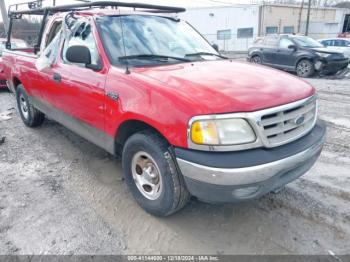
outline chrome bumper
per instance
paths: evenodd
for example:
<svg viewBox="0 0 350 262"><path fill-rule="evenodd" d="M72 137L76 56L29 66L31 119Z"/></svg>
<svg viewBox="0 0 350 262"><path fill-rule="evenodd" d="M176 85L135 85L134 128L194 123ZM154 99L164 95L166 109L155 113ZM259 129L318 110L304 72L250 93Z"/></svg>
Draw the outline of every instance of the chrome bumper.
<svg viewBox="0 0 350 262"><path fill-rule="evenodd" d="M233 186L246 185L258 183L268 180L273 177L283 174L296 169L300 170L300 175L306 172L303 168L298 168L303 166L313 164L321 152L324 141L324 136L322 139L307 149L299 153L277 161L255 166L240 168L217 168L200 165L195 163L189 162L180 158L177 158L178 165L183 175L188 178L192 179L196 181L214 185Z"/></svg>

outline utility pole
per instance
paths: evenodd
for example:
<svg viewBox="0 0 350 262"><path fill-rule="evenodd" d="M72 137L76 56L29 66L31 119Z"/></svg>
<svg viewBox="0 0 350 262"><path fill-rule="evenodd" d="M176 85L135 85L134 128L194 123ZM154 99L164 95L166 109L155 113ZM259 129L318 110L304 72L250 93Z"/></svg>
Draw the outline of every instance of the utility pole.
<svg viewBox="0 0 350 262"><path fill-rule="evenodd" d="M9 22L8 24L8 19L7 12L5 4L5 0L0 0L0 5L1 13L2 17L5 30L6 35L7 34L8 28Z"/></svg>
<svg viewBox="0 0 350 262"><path fill-rule="evenodd" d="M310 17L311 5L311 0L309 0L308 3L307 18L306 24L306 28L305 35L308 36L309 30Z"/></svg>
<svg viewBox="0 0 350 262"><path fill-rule="evenodd" d="M300 33L301 27L301 23L302 15L304 4L304 0L302 0L300 9L299 13L298 22L298 26L297 33Z"/></svg>

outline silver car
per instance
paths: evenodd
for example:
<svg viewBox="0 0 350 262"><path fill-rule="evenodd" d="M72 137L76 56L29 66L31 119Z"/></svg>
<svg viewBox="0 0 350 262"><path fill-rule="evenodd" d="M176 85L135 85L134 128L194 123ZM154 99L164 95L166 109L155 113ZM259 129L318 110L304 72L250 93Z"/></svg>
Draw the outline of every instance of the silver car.
<svg viewBox="0 0 350 262"><path fill-rule="evenodd" d="M330 38L326 39L322 39L318 40L319 42L328 48L333 51L339 51L343 52L346 57L350 58L350 39L348 38Z"/></svg>

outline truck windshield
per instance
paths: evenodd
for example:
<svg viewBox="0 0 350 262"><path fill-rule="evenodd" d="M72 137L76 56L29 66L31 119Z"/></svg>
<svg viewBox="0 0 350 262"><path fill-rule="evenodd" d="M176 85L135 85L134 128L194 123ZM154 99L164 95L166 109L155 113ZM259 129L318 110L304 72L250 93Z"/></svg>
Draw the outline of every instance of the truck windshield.
<svg viewBox="0 0 350 262"><path fill-rule="evenodd" d="M126 15L122 16L107 16L98 18L97 22L104 47L112 64L117 65L123 64L126 60L130 64L136 66L152 65L162 63L181 63L191 61L198 59L220 59L221 57L209 43L189 25L185 21L180 21L165 17L145 15Z"/></svg>

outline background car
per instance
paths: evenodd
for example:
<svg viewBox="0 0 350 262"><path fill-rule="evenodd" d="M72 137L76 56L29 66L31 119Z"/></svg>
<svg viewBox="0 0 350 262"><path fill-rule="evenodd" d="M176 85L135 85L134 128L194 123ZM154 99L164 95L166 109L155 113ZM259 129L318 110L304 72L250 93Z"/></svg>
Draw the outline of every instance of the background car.
<svg viewBox="0 0 350 262"><path fill-rule="evenodd" d="M0 89L7 89L6 79L5 78L3 70L2 57L2 53L5 48L6 40L5 38L0 38ZM11 43L11 44L13 47L14 48L20 48L20 49L24 48L24 49L28 48L28 46L26 42L20 39L13 39Z"/></svg>
<svg viewBox="0 0 350 262"><path fill-rule="evenodd" d="M255 63L262 64L289 71L296 72L299 77L310 77L316 72L323 74L333 74L348 67L349 61L342 52L333 51L325 47L315 40L309 37L296 35L268 35L262 40L250 47L248 51L248 61Z"/></svg>
<svg viewBox="0 0 350 262"><path fill-rule="evenodd" d="M325 46L330 50L336 51L343 52L346 57L350 58L350 37L349 39L343 38L330 38L328 39L322 39L318 40L321 44Z"/></svg>

